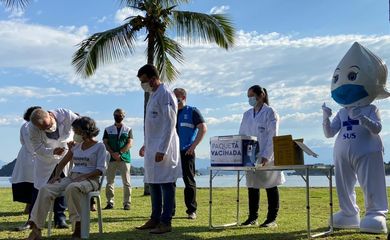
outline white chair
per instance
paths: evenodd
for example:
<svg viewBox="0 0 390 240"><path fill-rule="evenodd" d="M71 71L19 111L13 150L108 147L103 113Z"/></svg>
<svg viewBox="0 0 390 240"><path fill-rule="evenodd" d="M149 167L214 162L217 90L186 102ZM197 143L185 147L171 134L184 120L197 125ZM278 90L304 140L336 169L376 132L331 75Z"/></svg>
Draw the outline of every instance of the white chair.
<svg viewBox="0 0 390 240"><path fill-rule="evenodd" d="M90 222L90 203L92 198L96 198L98 217L99 231L100 235L103 231L102 213L101 204L100 191L103 183L104 177L104 173L100 178L98 190L90 192L86 194L81 203L81 217L80 215L81 221L81 238L89 238ZM54 201L53 201L50 208L48 219L48 225L47 236L49 237L51 236L51 232L53 216L53 211ZM72 230L73 228L74 227L72 223ZM60 196L64 196L64 192L63 194Z"/></svg>

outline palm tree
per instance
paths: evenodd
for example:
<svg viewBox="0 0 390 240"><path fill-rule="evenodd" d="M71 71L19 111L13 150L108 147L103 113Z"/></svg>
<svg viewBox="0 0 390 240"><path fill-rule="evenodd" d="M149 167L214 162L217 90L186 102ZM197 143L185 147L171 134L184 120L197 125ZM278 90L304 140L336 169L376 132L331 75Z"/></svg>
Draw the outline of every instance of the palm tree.
<svg viewBox="0 0 390 240"><path fill-rule="evenodd" d="M208 14L186 11L176 10L179 4L191 2L189 0L120 0L121 4L137 11L142 11L145 15L130 16L126 18L123 25L103 32L96 33L84 40L79 44L79 48L74 54L72 62L77 74L85 78L92 76L95 72L97 68L108 63L121 60L134 52L135 48L135 43L138 35L146 32L146 37L147 47L146 51L147 57L147 63L155 65L160 72L162 81L173 81L177 76L179 72L175 67L171 60L175 60L176 62L183 63L183 53L181 44L168 36L167 31L169 30L178 37L187 40L190 44L194 41L207 42L212 42L225 49L228 49L233 46L235 31L232 23L227 16L220 14ZM24 7L30 0L0 0L8 7ZM145 92L144 114L149 94ZM145 186L144 194L149 194L146 192L149 187Z"/></svg>
<svg viewBox="0 0 390 240"><path fill-rule="evenodd" d="M144 12L145 16L130 16L126 18L124 24L116 28L94 34L80 43L79 48L74 55L72 63L75 68L77 73L84 77L88 77L92 75L100 65L120 60L134 52L137 35L143 30L146 32L147 52L147 63L156 65L161 75L162 80L169 81L173 80L178 76L178 71L172 63L172 59L180 63L183 63L183 57L182 46L175 40L167 36L167 30L170 30L179 37L190 42L198 40L204 42L214 42L221 47L227 49L234 44L234 29L230 20L223 14L208 14L186 11L175 10L180 3L187 3L191 0L121 0L122 4L132 9Z"/></svg>

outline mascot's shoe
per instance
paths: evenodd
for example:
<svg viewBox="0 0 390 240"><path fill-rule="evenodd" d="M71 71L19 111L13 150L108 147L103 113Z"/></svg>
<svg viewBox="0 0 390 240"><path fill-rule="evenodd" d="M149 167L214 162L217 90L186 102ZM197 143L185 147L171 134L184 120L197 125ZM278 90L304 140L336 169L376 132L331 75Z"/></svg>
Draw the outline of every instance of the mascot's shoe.
<svg viewBox="0 0 390 240"><path fill-rule="evenodd" d="M333 215L333 227L336 228L343 228L341 229L347 228L345 229L352 228L359 228L360 224L360 218L359 214L354 215L352 216L348 216L343 213L344 212L339 211Z"/></svg>
<svg viewBox="0 0 390 240"><path fill-rule="evenodd" d="M380 234L385 233L387 233L386 219L384 215L368 214L370 215L366 215L361 221L360 226L360 230L361 232L374 233Z"/></svg>

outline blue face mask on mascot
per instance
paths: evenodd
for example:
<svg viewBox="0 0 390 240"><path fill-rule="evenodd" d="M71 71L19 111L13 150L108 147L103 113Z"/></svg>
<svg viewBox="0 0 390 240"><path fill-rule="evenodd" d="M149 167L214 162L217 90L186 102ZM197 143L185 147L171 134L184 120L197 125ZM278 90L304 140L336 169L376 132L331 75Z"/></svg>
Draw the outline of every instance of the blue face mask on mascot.
<svg viewBox="0 0 390 240"><path fill-rule="evenodd" d="M368 96L368 94L364 87L364 86L352 84L345 84L331 91L331 95L334 100L339 104L344 105L348 105L353 103Z"/></svg>

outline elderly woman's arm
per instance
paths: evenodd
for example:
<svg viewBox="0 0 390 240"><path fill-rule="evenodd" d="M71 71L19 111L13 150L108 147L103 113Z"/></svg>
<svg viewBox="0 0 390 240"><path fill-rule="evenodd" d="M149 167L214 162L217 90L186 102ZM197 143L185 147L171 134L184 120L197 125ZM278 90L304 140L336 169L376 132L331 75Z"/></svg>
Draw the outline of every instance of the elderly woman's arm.
<svg viewBox="0 0 390 240"><path fill-rule="evenodd" d="M72 160L73 156L73 153L70 149L67 153L59 163L56 168L55 174L54 177L49 180L50 185L51 184L59 180L62 172L65 166Z"/></svg>

